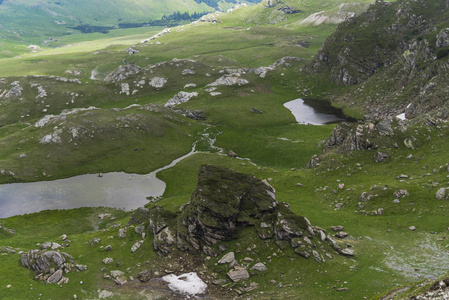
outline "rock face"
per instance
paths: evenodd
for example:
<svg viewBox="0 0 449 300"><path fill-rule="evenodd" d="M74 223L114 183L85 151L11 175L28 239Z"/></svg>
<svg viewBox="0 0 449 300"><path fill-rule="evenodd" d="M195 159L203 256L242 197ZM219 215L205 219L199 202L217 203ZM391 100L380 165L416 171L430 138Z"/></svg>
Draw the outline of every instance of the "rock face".
<svg viewBox="0 0 449 300"><path fill-rule="evenodd" d="M260 180L250 175L239 173L223 167L204 165L199 168L197 187L189 202L181 207L181 212L177 214L170 212L159 206L155 206L151 209L140 208L133 215L130 222L145 225L154 236L154 248L161 255L167 255L177 248L184 251L200 251L212 256L217 256L227 248L213 246L220 243L234 239L237 232L245 227L254 227L255 235L262 239L275 239L279 247L294 247L298 253L308 257L318 242L326 242L337 252L344 255L352 255L340 250L340 245L321 229L313 227L307 218L294 214L286 203L278 202L273 188L265 181ZM221 259L220 263L232 263L234 258L232 253L228 253Z"/></svg>

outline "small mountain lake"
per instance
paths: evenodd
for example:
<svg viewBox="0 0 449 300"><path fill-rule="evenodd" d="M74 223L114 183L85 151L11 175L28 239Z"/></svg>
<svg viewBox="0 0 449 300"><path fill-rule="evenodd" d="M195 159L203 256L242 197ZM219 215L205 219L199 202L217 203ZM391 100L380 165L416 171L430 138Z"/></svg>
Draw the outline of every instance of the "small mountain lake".
<svg viewBox="0 0 449 300"><path fill-rule="evenodd" d="M4 218L12 216L36 212L51 209L69 209L83 207L95 207L99 206L112 207L128 210L135 209L149 203L147 197L158 197L163 195L166 186L165 182L157 178L156 174L161 171L172 167L185 158L195 153L195 145L189 153L176 159L169 164L150 173L142 175L138 174L129 174L122 172L113 172L100 175L96 174L88 174L50 181L44 181L24 183L16 183L0 185L0 218Z"/></svg>
<svg viewBox="0 0 449 300"><path fill-rule="evenodd" d="M314 99L303 99L299 98L294 100L284 103L284 107L290 110L299 124L321 125L335 123L343 121L355 121L354 119L349 117L345 115L341 109L332 106L329 101Z"/></svg>
<svg viewBox="0 0 449 300"><path fill-rule="evenodd" d="M157 178L151 173L146 175L128 174L121 172L105 173L101 178L95 174L89 174L51 181L45 181L25 183L17 183L0 185L0 218L21 214L31 213L48 209L66 209L82 207L106 206L110 207L123 208L127 210L134 209L147 203L146 197L151 196L156 197L162 195L165 189L165 183Z"/></svg>
<svg viewBox="0 0 449 300"><path fill-rule="evenodd" d="M158 197L163 195L166 184L157 178L156 174L175 165L183 159L195 153L195 145L190 152L165 166L148 174L142 175L119 172L107 173L100 177L96 174L87 174L58 180L24 183L0 184L0 219L15 215L31 213L51 209L69 209L73 208L102 206L119 208L127 210L135 209L148 203L147 197ZM283 104L286 108L290 110L299 124L323 125L352 119L345 116L341 110L331 106L329 101L296 99Z"/></svg>

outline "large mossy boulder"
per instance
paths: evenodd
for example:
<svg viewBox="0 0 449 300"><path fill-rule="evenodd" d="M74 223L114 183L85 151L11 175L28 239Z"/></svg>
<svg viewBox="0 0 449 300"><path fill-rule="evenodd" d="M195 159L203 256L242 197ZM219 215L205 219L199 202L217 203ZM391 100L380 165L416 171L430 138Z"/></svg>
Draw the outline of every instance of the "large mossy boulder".
<svg viewBox="0 0 449 300"><path fill-rule="evenodd" d="M274 212L278 204L275 198L275 191L269 184L250 175L239 173L223 167L205 165L199 168L197 187L191 198L190 204L186 206L182 212L182 226L186 227L188 233L180 237L195 248L202 244L212 245L219 241L224 241L233 239L237 230L242 227L254 225L256 220L267 214Z"/></svg>
<svg viewBox="0 0 449 300"><path fill-rule="evenodd" d="M319 236L323 242L327 237L323 229L313 227L307 218L297 215L291 211L288 204L277 201L274 188L265 181L258 179L253 176L233 171L225 167L206 165L199 167L197 186L188 203L182 206L179 213L170 212L157 205L150 209L138 209L131 218L130 222L144 225L150 233L154 234L154 249L161 255L167 255L177 248L183 251L200 251L209 255L216 256L220 254L220 244L236 238L238 231L246 227L254 227L256 235L261 239L274 239L279 247L291 246L308 257L312 250L317 247ZM339 245L329 238L328 242L338 253Z"/></svg>

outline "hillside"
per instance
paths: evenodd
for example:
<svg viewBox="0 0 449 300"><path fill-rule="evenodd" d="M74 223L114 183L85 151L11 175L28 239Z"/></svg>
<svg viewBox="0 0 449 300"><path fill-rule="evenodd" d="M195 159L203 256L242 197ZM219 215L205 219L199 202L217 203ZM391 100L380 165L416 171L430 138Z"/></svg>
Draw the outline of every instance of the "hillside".
<svg viewBox="0 0 449 300"><path fill-rule="evenodd" d="M193 0L179 1L175 0L163 1L126 0L114 1L97 0L91 1L85 0L77 1L55 0L49 1L7 0L0 3L0 44L3 48L0 52L0 57L10 57L25 52L28 45L36 45L40 47L49 47L62 46L58 41L61 37L73 35L77 36L81 33L98 33L105 34L120 28L137 28L145 26L172 26L182 23L189 22L193 19L178 19L170 23L165 17L178 13L188 13L193 17L194 13L202 14L219 10L226 10L236 5L231 1L209 1ZM126 33L121 32L121 36L133 34L131 29ZM82 39L87 40L93 39L85 35ZM245 3L258 2L257 0Z"/></svg>
<svg viewBox="0 0 449 300"><path fill-rule="evenodd" d="M367 12L340 25L334 34L328 38L319 52L312 67L315 72L328 73L331 81L339 85L353 86L350 95L341 100L345 105L363 108L371 120L405 113L405 118L412 119L429 113L447 120L448 114L448 92L447 88L449 41L448 37L449 15L447 1L398 1L394 3L379 1L369 7Z"/></svg>

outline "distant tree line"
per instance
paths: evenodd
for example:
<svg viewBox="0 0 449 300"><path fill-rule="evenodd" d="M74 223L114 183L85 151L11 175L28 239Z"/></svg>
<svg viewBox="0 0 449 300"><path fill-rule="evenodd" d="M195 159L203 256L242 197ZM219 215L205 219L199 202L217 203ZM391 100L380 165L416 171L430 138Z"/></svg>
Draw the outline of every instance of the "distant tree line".
<svg viewBox="0 0 449 300"><path fill-rule="evenodd" d="M168 15L163 15L161 19L157 20L152 20L148 22L138 23L121 23L117 26L120 28L137 28L147 26L157 26L172 27L180 25L184 23L196 20L209 13L205 11L201 12L195 12L191 14L187 12L182 13L178 11L172 14ZM111 30L117 27L103 26L94 26L86 24L83 24L75 27L67 27L72 29L81 31L83 33L92 33L97 32L106 34ZM0 4L1 4L3 0L0 0Z"/></svg>
<svg viewBox="0 0 449 300"><path fill-rule="evenodd" d="M115 27L107 26L94 26L86 24L85 25L81 25L74 27L67 27L69 28L81 31L83 33L92 33L97 32L105 34L109 32L109 30L115 29L113 28Z"/></svg>
<svg viewBox="0 0 449 300"><path fill-rule="evenodd" d="M161 19L157 20L152 20L146 23L120 23L118 28L136 28L146 26L157 26L172 27L177 26L183 23L196 20L209 13L205 11L203 12L195 12L191 14L187 12L182 13L178 11L172 14L168 15L168 16L164 14Z"/></svg>

